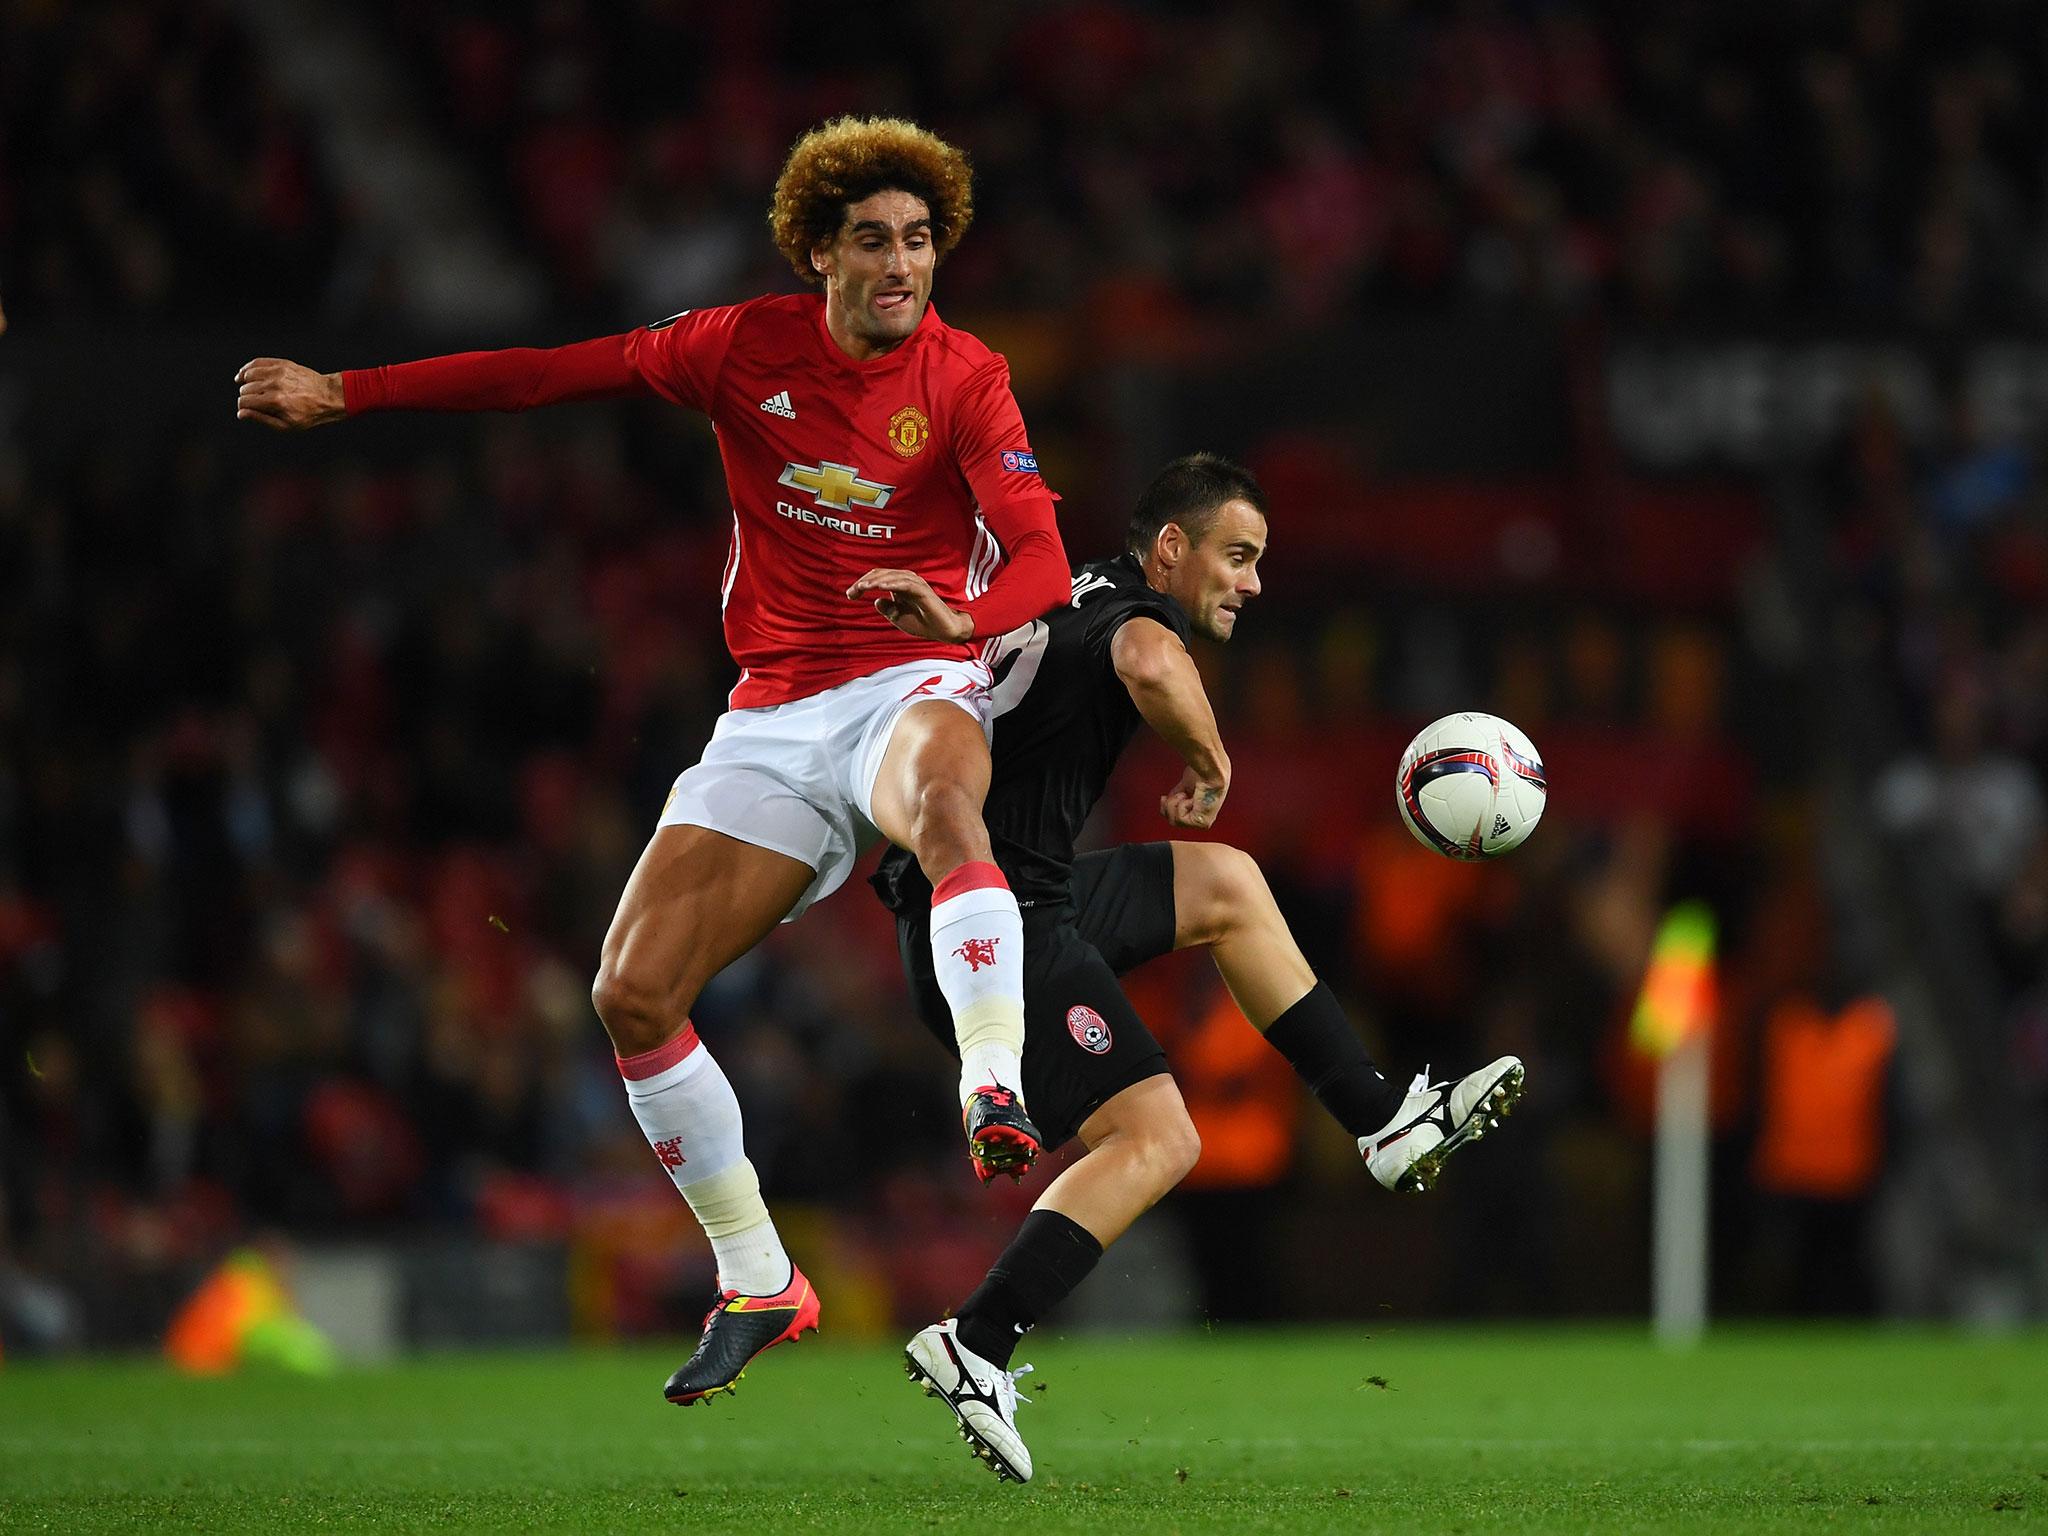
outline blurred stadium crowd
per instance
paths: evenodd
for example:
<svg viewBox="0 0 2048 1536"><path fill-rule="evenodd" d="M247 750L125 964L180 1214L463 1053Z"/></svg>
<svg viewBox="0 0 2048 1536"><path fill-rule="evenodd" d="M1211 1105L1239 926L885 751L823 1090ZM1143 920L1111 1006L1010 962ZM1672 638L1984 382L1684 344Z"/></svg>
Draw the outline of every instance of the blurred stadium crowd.
<svg viewBox="0 0 2048 1536"><path fill-rule="evenodd" d="M62 1304L0 1311L0 1339L142 1338L201 1267L253 1230L378 1240L454 1231L567 1251L576 1323L593 1331L690 1326L710 1270L623 1107L586 990L611 907L674 773L694 759L730 683L711 596L727 533L709 434L652 405L415 428L380 423L281 447L234 434L221 356L219 397L67 440L14 432L0 457L0 1269ZM961 139L977 160L980 216L936 296L1010 353L1085 558L1114 538L1131 448L1094 377L1134 357L1225 373L1265 339L1425 312L1479 325L1505 305L1610 323L2016 323L2048 304L2039 21L2023 6L1511 4L910 6L886 29L849 10L543 2L366 7L380 43L482 189L501 238L545 267L548 333L591 333L788 283L761 223L779 155L801 127L840 110L904 110ZM1891 1154L1896 1036L1867 892L1843 891L1823 847L1814 719L1765 493L1732 481L1620 499L1652 520L1593 578L1573 560L1603 535L1554 488L1604 483L1581 404L1553 487L1343 484L1351 439L1264 427L1241 445L1276 500L1271 592L1229 652L1206 657L1238 780L1218 832L1258 853L1308 949L1395 1072L1519 1051L1532 1069L1528 1108L1425 1209L1387 1201L1198 964L1132 978L1133 996L1175 1055L1208 1150L1173 1218L1206 1312L1256 1316L1274 1303L1243 1253L1403 1252L1411 1261L1364 1293L1353 1265L1290 1264L1286 1304L1308 1314L1622 1311L1641 1305L1650 1068L1627 1048L1627 1021L1658 915L1678 894L1708 896L1724 924L1715 1096L1721 1301L1754 1310L1867 1309L1886 1299L1865 1249ZM0 7L0 292L19 333L106 318L192 329L266 313L390 335L404 281L360 199L364 167L330 164L228 0ZM1900 840L1927 833L1989 933L1997 1052L2031 1105L2048 1081L2048 537L2033 443L1982 440L1960 407L1937 442L1912 441L1874 395L1817 476L1816 622L1853 636L1897 718L1858 812ZM891 927L856 885L720 980L697 1013L747 1106L753 1155L811 1270L852 1319L922 1318L969 1284L1030 1192L979 1197L960 1161L944 1062L903 1010ZM1476 704L1525 725L1552 766L1552 824L1500 867L1452 866L1406 841L1387 802L1394 754L1431 715ZM1347 517L1388 529L1505 531L1501 577L1389 559ZM1141 837L1169 767L1141 753L1103 835ZM1713 555L1660 586L1669 515L1690 518Z"/></svg>
<svg viewBox="0 0 2048 1536"><path fill-rule="evenodd" d="M366 7L409 87L477 170L507 237L542 254L557 302L649 313L753 291L781 276L760 232L762 195L796 131L840 111L906 110L972 144L979 170L979 234L947 275L955 305L1065 309L1127 326L1321 319L1376 305L1403 309L1520 301L1670 317L1713 305L1790 318L1845 314L1932 322L2039 314L2048 297L2038 166L2044 96L2037 19L2026 5L1869 0L1826 6L1363 0L1343 7L1228 2L1172 8L1119 1L902 7L892 27L781 1L710 10L676 0L463 2ZM340 190L376 168L322 165L225 0L45 6L8 6L0 201L16 297L41 312L376 308L376 234Z"/></svg>

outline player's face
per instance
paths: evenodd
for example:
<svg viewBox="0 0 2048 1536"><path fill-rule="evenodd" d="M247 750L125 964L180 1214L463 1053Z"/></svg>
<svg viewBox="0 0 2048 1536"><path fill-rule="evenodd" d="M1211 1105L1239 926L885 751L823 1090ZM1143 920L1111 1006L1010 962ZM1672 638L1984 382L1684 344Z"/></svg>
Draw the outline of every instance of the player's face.
<svg viewBox="0 0 2048 1536"><path fill-rule="evenodd" d="M1219 643L1231 638L1240 609L1263 589L1256 569L1267 544L1267 521L1248 501L1234 499L1225 503L1199 543L1190 543L1177 527L1183 551L1167 572L1167 590L1190 615L1195 632Z"/></svg>
<svg viewBox="0 0 2048 1536"><path fill-rule="evenodd" d="M923 200L904 191L884 190L850 205L836 238L813 249L812 262L824 278L829 320L836 334L858 357L885 351L909 337L921 320L929 299L936 258L931 236L929 209Z"/></svg>

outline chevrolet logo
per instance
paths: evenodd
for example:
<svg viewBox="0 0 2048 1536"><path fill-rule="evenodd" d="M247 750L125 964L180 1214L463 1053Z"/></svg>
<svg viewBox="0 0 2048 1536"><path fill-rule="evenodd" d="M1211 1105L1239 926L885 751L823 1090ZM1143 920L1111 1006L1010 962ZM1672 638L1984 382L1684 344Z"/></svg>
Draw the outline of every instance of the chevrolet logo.
<svg viewBox="0 0 2048 1536"><path fill-rule="evenodd" d="M854 502L865 508L879 509L887 505L895 487L862 478L857 467L826 461L815 467L789 463L779 478L780 485L810 492L819 506L839 511L851 511Z"/></svg>

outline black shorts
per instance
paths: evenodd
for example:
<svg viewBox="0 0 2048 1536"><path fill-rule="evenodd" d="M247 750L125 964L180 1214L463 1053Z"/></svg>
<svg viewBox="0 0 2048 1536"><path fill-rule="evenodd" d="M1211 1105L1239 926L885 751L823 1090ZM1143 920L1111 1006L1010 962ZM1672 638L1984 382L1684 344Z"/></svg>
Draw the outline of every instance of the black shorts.
<svg viewBox="0 0 2048 1536"><path fill-rule="evenodd" d="M1023 1061L1024 1101L1049 1150L1071 1138L1090 1114L1125 1088L1168 1070L1163 1051L1121 991L1115 977L1173 949L1175 926L1171 846L1159 843L1127 846L1079 856L1074 865L1071 905L1027 907L1024 916L1026 1045ZM948 1050L957 1055L952 1016L935 978L927 914L898 921L899 948L914 1008L923 1022Z"/></svg>

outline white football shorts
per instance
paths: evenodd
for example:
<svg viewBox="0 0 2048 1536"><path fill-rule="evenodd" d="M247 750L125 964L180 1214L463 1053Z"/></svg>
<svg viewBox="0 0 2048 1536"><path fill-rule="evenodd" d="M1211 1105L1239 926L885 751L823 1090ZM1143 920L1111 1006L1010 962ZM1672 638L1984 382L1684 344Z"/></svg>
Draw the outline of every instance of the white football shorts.
<svg viewBox="0 0 2048 1536"><path fill-rule="evenodd" d="M986 740L992 733L991 675L982 662L949 660L906 663L845 683L813 696L777 705L728 711L719 720L699 762L678 776L657 825L695 824L803 861L817 876L783 921L789 921L840 886L862 852L880 836L872 819L872 792L888 743L905 709L932 697L954 703L980 723Z"/></svg>

